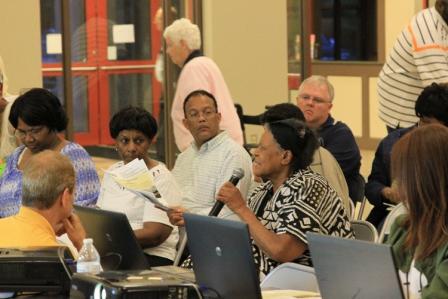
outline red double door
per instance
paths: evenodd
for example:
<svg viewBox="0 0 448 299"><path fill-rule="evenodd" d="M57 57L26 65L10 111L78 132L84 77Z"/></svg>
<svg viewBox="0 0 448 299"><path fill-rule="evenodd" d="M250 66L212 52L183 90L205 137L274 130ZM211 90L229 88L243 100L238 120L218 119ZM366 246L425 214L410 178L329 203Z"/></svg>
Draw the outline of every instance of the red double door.
<svg viewBox="0 0 448 299"><path fill-rule="evenodd" d="M75 141L83 145L111 144L113 141L109 135L108 124L111 116L121 108L131 105L143 107L153 113L154 117L159 118L161 85L155 78L155 64L161 45L161 34L151 20L159 6L159 0L71 0L70 5L72 52L73 100L74 113L69 117L74 121ZM63 102L62 57L60 48L61 28L59 0L41 0L41 16L43 79L44 87L55 92Z"/></svg>

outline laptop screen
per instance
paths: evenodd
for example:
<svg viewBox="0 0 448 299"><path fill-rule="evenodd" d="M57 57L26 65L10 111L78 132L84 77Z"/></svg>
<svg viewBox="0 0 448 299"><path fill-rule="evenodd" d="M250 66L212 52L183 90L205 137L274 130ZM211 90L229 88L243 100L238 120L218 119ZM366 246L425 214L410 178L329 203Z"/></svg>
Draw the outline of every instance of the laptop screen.
<svg viewBox="0 0 448 299"><path fill-rule="evenodd" d="M201 288L206 291L208 296L216 295L216 298L232 298L257 299L261 298L258 273L255 266L250 243L250 239L248 229L245 223L206 216L185 213L184 216L188 240L188 246L192 256L194 272L196 277L197 283Z"/></svg>
<svg viewBox="0 0 448 299"><path fill-rule="evenodd" d="M79 216L89 238L92 238L95 246L101 257L101 263L104 270L136 270L149 269L149 265L142 249L136 239L133 231L125 214L93 208L75 206L75 213Z"/></svg>
<svg viewBox="0 0 448 299"><path fill-rule="evenodd" d="M392 252L391 247L388 245L356 240L339 238L312 233L308 233L307 237L321 295L323 299L332 298L359 298L366 299L389 298L404 298L398 274L395 265Z"/></svg>

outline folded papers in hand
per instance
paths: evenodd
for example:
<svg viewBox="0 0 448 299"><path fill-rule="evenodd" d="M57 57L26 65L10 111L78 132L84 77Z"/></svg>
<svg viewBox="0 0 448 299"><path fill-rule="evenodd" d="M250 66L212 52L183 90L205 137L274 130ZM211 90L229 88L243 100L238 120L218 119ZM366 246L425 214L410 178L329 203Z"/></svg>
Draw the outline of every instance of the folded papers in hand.
<svg viewBox="0 0 448 299"><path fill-rule="evenodd" d="M141 159L134 159L134 160L126 164L122 167L117 168L111 171L107 171L117 183L138 196L153 203L156 207L165 211L171 210L159 200L154 193L156 190L151 174L149 172L145 162Z"/></svg>

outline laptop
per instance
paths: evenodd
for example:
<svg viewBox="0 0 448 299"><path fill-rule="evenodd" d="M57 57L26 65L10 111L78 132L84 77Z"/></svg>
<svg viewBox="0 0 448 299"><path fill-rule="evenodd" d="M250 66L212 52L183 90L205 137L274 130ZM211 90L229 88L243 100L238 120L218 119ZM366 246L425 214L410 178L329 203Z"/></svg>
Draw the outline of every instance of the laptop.
<svg viewBox="0 0 448 299"><path fill-rule="evenodd" d="M363 241L333 237L308 232L307 237L311 255L321 295L323 299L330 299L360 298L364 299L393 298L404 298L400 280L396 269L391 246Z"/></svg>
<svg viewBox="0 0 448 299"><path fill-rule="evenodd" d="M121 213L79 206L75 206L75 213L79 216L89 238L93 238L93 243L101 257L101 263L104 270L141 270L150 268L144 252L136 239L133 231L125 214Z"/></svg>
<svg viewBox="0 0 448 299"><path fill-rule="evenodd" d="M258 273L253 258L248 228L245 223L206 216L184 213L185 226L188 237L188 247L192 256L194 273L196 278L196 282L199 286L202 292L211 298L221 298L225 299L229 298L260 299L261 295Z"/></svg>

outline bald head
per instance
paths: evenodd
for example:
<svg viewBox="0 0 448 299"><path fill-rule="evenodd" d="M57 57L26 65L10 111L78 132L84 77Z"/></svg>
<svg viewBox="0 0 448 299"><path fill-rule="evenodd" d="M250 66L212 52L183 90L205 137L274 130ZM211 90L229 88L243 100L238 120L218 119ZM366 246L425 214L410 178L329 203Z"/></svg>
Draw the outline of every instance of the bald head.
<svg viewBox="0 0 448 299"><path fill-rule="evenodd" d="M22 187L23 185L22 205L42 210L50 208L56 201L66 188L72 193L75 185L75 173L71 161L65 156L58 152L49 150L45 150L33 156L32 156L23 170Z"/></svg>

